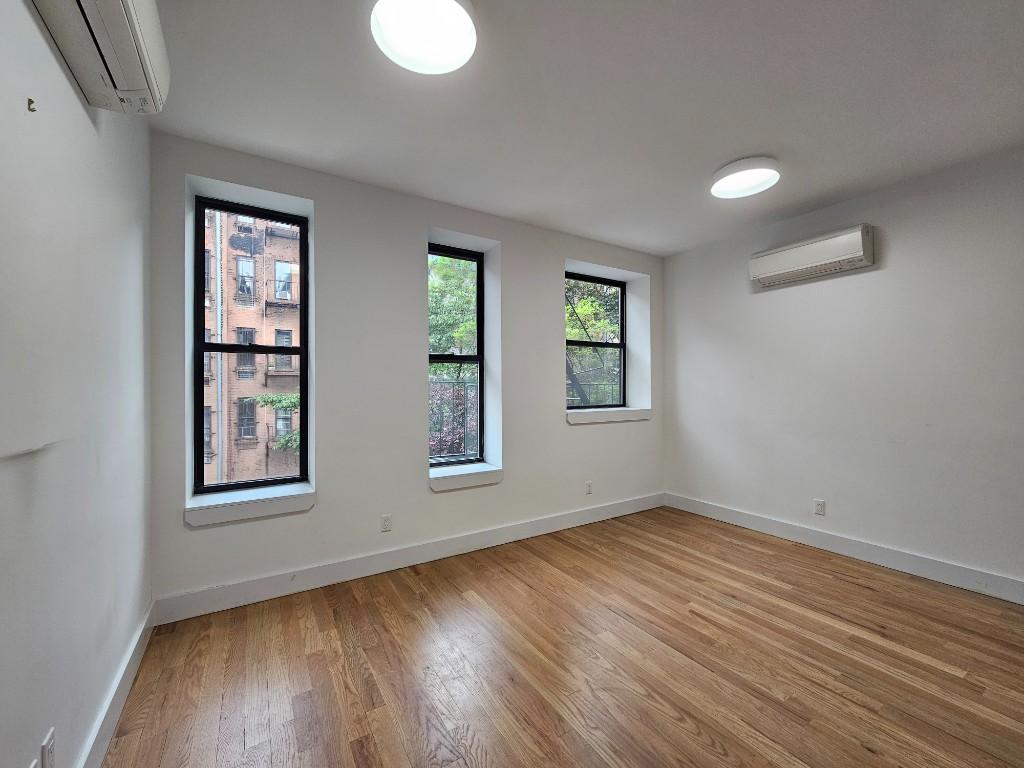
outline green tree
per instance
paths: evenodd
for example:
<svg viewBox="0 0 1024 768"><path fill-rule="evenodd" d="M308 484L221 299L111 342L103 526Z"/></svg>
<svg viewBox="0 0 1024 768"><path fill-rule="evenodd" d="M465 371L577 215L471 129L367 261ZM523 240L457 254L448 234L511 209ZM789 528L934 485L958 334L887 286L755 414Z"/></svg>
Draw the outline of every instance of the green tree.
<svg viewBox="0 0 1024 768"><path fill-rule="evenodd" d="M476 305L477 265L471 261L432 254L428 258L428 292L429 348L431 352L440 353L473 354L477 349Z"/></svg>
<svg viewBox="0 0 1024 768"><path fill-rule="evenodd" d="M276 410L286 410L295 413L300 409L300 395L296 393L286 393L284 394L263 394L255 395L253 399L262 407L268 407ZM301 428L295 429L285 435L278 436L275 443L275 449L298 453L301 441Z"/></svg>

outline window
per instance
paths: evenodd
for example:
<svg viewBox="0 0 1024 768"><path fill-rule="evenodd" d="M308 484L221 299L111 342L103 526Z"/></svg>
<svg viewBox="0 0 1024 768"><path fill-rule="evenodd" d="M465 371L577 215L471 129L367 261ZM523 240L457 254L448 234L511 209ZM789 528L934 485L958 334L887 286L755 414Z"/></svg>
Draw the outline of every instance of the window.
<svg viewBox="0 0 1024 768"><path fill-rule="evenodd" d="M277 409L275 413L275 422L276 438L280 439L291 434L292 430L292 411L285 409Z"/></svg>
<svg viewBox="0 0 1024 768"><path fill-rule="evenodd" d="M204 463L208 464L211 460L213 452L212 447L212 411L210 406L204 406L203 417L204 422L203 439Z"/></svg>
<svg viewBox="0 0 1024 768"><path fill-rule="evenodd" d="M428 440L431 466L483 461L483 434L484 327L483 253L432 244L428 247L429 409Z"/></svg>
<svg viewBox="0 0 1024 768"><path fill-rule="evenodd" d="M307 406L308 380L308 307L302 301L308 286L308 222L307 218L196 196L193 325L193 490L196 494L309 481L308 448L303 428ZM252 301L207 302L203 289L207 273L224 275L235 264L237 293L248 296ZM285 319L273 303L275 294L257 289L256 275L278 275L277 263L287 263L291 298ZM216 386L208 384L209 371L235 371L237 375L218 378ZM265 240L262 235L270 221L282 236ZM270 376L278 368L288 369L288 376Z"/></svg>
<svg viewBox="0 0 1024 768"><path fill-rule="evenodd" d="M251 379L255 377L256 362L255 359L255 353L249 352L239 352L236 356L236 372L239 379ZM239 346L250 346L255 345L255 328L243 328L241 327L236 329L236 341Z"/></svg>
<svg viewBox="0 0 1024 768"><path fill-rule="evenodd" d="M241 301L253 301L255 297L255 258L246 256L238 256L236 262L237 299Z"/></svg>
<svg viewBox="0 0 1024 768"><path fill-rule="evenodd" d="M256 426L256 400L252 398L245 398L238 401L237 406L238 409L237 418L238 439L257 439Z"/></svg>
<svg viewBox="0 0 1024 768"><path fill-rule="evenodd" d="M203 368L204 376L207 380L212 376L211 357L210 352L204 352L204 363ZM204 328L204 341L207 343L211 341L211 332L209 328Z"/></svg>
<svg viewBox="0 0 1024 768"><path fill-rule="evenodd" d="M292 331L285 329L275 329L275 345L279 347L292 347ZM276 355L274 359L274 369L278 371L293 371L292 355Z"/></svg>
<svg viewBox="0 0 1024 768"><path fill-rule="evenodd" d="M275 262L275 298L290 301L292 297L292 281L291 277L292 273L292 265L287 262L281 262Z"/></svg>
<svg viewBox="0 0 1024 768"><path fill-rule="evenodd" d="M204 268L205 275L204 276L205 292L209 293L211 289L210 269L211 263L211 255L209 249L205 249Z"/></svg>
<svg viewBox="0 0 1024 768"><path fill-rule="evenodd" d="M625 359L626 339L626 286L624 282L567 272L565 276L566 384L566 405L568 409L625 407L626 399Z"/></svg>

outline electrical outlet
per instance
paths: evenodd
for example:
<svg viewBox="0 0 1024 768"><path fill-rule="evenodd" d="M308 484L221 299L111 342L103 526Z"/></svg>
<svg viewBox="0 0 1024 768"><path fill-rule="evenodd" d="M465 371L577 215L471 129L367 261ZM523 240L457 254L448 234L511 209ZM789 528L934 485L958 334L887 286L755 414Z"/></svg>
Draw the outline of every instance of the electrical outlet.
<svg viewBox="0 0 1024 768"><path fill-rule="evenodd" d="M821 499L813 499L813 511L814 515L821 516L826 516L825 501Z"/></svg>
<svg viewBox="0 0 1024 768"><path fill-rule="evenodd" d="M385 514L381 516L381 523L380 528L381 532L388 532L392 531L392 514Z"/></svg>
<svg viewBox="0 0 1024 768"><path fill-rule="evenodd" d="M587 480L585 483L585 495L591 495L593 491L593 485L591 480Z"/></svg>
<svg viewBox="0 0 1024 768"><path fill-rule="evenodd" d="M51 727L44 740L41 747L41 755L40 760L41 764L41 768L56 768L55 755L55 728Z"/></svg>

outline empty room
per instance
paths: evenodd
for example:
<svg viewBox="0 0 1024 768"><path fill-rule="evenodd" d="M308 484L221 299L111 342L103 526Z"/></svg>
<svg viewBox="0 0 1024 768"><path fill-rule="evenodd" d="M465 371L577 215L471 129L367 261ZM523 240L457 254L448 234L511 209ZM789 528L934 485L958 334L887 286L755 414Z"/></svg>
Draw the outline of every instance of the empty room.
<svg viewBox="0 0 1024 768"><path fill-rule="evenodd" d="M1024 768L1024 1L1007 0L2 0L0 19L3 424L0 428L0 768Z"/></svg>

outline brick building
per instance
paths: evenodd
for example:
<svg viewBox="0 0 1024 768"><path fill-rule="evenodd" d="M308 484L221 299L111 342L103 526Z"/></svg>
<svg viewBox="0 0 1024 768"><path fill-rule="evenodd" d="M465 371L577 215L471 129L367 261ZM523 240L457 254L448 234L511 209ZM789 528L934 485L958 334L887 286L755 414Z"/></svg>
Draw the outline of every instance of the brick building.
<svg viewBox="0 0 1024 768"><path fill-rule="evenodd" d="M205 323L207 340L228 343L298 346L300 329L300 232L296 226L231 213L208 210L205 225ZM207 353L204 357L204 482L219 483L299 474L299 454L282 440L299 428L299 411L262 406L253 398L262 394L297 394L299 390L299 356L246 353Z"/></svg>

